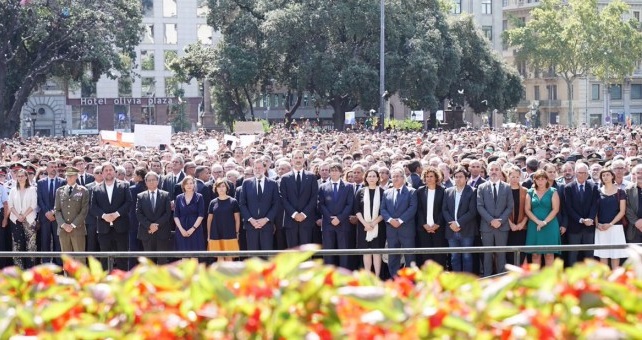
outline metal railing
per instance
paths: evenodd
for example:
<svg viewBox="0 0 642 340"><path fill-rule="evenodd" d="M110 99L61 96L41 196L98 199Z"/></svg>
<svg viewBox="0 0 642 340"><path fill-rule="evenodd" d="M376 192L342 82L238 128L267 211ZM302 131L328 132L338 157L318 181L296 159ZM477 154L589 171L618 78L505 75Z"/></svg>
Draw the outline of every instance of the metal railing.
<svg viewBox="0 0 642 340"><path fill-rule="evenodd" d="M538 246L497 246L463 247L415 248L391 248L369 249L319 249L313 252L315 256L355 255L374 254L389 255L416 254L423 254L488 253L514 253L514 259L519 261L521 253L547 253L612 249L627 249L632 244L597 245L583 244L578 245ZM136 258L140 257L157 258L161 257L174 258L205 258L228 257L242 258L274 256L283 253L296 253L309 250L305 249L290 249L285 250L245 251L193 251L189 252L177 251L154 252L148 251L122 252L7 252L0 252L0 258L50 258L65 255L76 257L84 257L107 258L110 271L113 258Z"/></svg>

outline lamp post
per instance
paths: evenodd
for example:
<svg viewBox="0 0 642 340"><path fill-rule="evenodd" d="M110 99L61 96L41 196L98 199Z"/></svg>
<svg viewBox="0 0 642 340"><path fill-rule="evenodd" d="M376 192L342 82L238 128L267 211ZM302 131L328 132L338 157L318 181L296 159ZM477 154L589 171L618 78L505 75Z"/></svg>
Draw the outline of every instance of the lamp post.
<svg viewBox="0 0 642 340"><path fill-rule="evenodd" d="M36 122L37 112L34 110L32 110L31 115L31 122L32 132L31 136L34 137L35 137L36 133Z"/></svg>
<svg viewBox="0 0 642 340"><path fill-rule="evenodd" d="M384 132L384 116L385 100L388 98L385 98L386 94L384 94L385 90L385 28L385 0L380 0L380 83L379 85L380 103L379 111L380 115L380 123L379 132Z"/></svg>
<svg viewBox="0 0 642 340"><path fill-rule="evenodd" d="M62 119L61 121L62 129L62 133L64 139L66 136L66 125L67 121L64 119Z"/></svg>
<svg viewBox="0 0 642 340"><path fill-rule="evenodd" d="M31 126L32 122L31 118L26 118L25 120L24 118L25 125L27 128L27 136L30 137L31 137Z"/></svg>

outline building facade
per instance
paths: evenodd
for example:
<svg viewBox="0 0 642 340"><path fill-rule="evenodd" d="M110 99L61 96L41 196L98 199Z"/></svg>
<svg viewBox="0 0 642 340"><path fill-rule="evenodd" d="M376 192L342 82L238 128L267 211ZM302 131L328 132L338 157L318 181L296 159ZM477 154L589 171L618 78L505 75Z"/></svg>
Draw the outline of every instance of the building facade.
<svg viewBox="0 0 642 340"><path fill-rule="evenodd" d="M629 115L633 124L640 124L642 120L642 69L639 63L637 68L624 82L616 84L604 84L591 76L576 79L572 84L570 90L566 82L555 74L555 69L535 71L525 62L519 62L515 58L513 49L503 45L503 55L506 61L514 64L524 80L525 91L523 99L515 109L513 118L523 124L530 124L537 120L543 126L551 124L599 126L606 124L623 123ZM539 0L503 0L503 30L511 29L510 22L513 17L525 22L529 20L532 9L539 5ZM642 1L637 0L624 0L631 8L629 15L639 21L642 10ZM569 115L569 93L573 93L572 108L572 115ZM598 6L602 7L608 4L610 0L598 0Z"/></svg>
<svg viewBox="0 0 642 340"><path fill-rule="evenodd" d="M193 126L213 120L205 116L204 112L212 113L203 104L203 86L195 80L188 84L178 83L167 66L172 59L183 54L186 46L199 41L205 44L216 44L221 37L207 25L206 18L208 11L207 0L141 0L144 30L141 43L136 49L136 60L132 62L132 68L138 76L130 78L120 77L113 79L104 76L94 83L67 84L57 79L49 79L46 84L35 90L22 110L22 135L31 135L35 133L47 136L58 136L68 134L97 134L99 130L114 130L126 132L132 131L135 124L149 124L168 125L178 111L177 105L181 105L188 120ZM182 92L182 96L176 96Z"/></svg>

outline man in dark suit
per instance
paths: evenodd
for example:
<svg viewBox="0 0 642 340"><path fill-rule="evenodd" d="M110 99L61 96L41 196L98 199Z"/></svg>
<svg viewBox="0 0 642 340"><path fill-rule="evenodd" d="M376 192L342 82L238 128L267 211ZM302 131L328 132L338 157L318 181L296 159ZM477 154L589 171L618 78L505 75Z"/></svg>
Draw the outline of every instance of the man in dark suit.
<svg viewBox="0 0 642 340"><path fill-rule="evenodd" d="M185 163L183 169L184 178L177 182L176 183L174 189L174 198L183 193L182 186L183 188L183 184L182 182L186 176L191 176L195 179L196 169L197 167L195 163L190 161ZM197 187L195 189L197 193L198 191L198 183L196 183Z"/></svg>
<svg viewBox="0 0 642 340"><path fill-rule="evenodd" d="M341 180L343 170L340 163L334 163L330 165L330 179L325 183L321 185L318 191L318 203L321 214L322 244L322 249L348 249L353 248L348 243L347 231L352 227L349 221L349 217L353 209L354 194L352 185ZM324 256L324 263L336 265L346 268L349 268L349 258L346 254L339 256Z"/></svg>
<svg viewBox="0 0 642 340"><path fill-rule="evenodd" d="M92 214L90 209L87 215L85 223L87 231L86 244L86 250L89 252L95 252L100 250L98 240L97 223L98 217ZM90 183L86 186L89 191L90 195L90 204L94 188L102 185L103 180L102 173L102 166L98 166L93 169L94 181Z"/></svg>
<svg viewBox="0 0 642 340"><path fill-rule="evenodd" d="M101 251L113 251L124 252L128 251L129 214L129 209L132 202L128 183L115 179L116 173L114 165L108 162L102 164L102 169L104 180L102 185L94 188L92 196L92 201L90 210L92 214L98 217L97 223L98 237ZM115 261L115 268L122 270L126 270L127 266L127 258L117 258ZM102 261L104 267L107 268L107 262L105 258Z"/></svg>
<svg viewBox="0 0 642 340"><path fill-rule="evenodd" d="M161 189L168 192L173 204L173 202L176 196L175 190L176 184L181 182L185 176L183 169L184 162L182 156L176 155L171 159L172 165L172 172L164 176L161 181Z"/></svg>
<svg viewBox="0 0 642 340"><path fill-rule="evenodd" d="M89 183L96 181L93 175L86 172L87 166L85 158L77 156L73 158L72 162L72 166L80 170L77 180L77 184L79 184L86 187Z"/></svg>
<svg viewBox="0 0 642 340"><path fill-rule="evenodd" d="M406 166L408 170L410 173L409 178L409 182L412 186L414 189L418 189L419 187L423 186L423 183L421 179L420 174L422 170L421 164L419 160L411 160Z"/></svg>
<svg viewBox="0 0 642 340"><path fill-rule="evenodd" d="M137 238L142 242L144 251L170 251L169 243L171 230L170 221L172 217L169 194L165 191L158 189L160 177L154 172L148 172L145 177L145 182L148 190L138 193L136 207L136 214L139 222ZM168 263L168 257L160 257L155 259L158 264L164 264Z"/></svg>
<svg viewBox="0 0 642 340"><path fill-rule="evenodd" d="M41 251L60 251L61 249L58 234L58 225L56 221L55 210L54 208L56 192L61 186L65 185L65 181L58 176L57 171L57 161L49 161L47 164L47 178L37 181L37 202L39 211L41 246ZM43 259L43 262L51 262L51 258L47 259Z"/></svg>
<svg viewBox="0 0 642 340"><path fill-rule="evenodd" d="M275 228L274 223L280 202L280 200L277 183L265 176L266 165L263 160L255 160L253 169L255 178L244 180L240 194L239 203L247 238L247 250L273 250Z"/></svg>
<svg viewBox="0 0 642 340"><path fill-rule="evenodd" d="M398 167L391 169L392 188L385 190L381 209L381 215L386 223L386 235L389 248L414 248L416 231L415 228L415 216L417 209L417 196L414 188L410 188L405 185L405 178L404 169ZM394 255L390 254L388 258L388 264L390 275L395 278L400 267L400 255ZM404 258L406 266L410 266L415 260L414 254L404 254Z"/></svg>
<svg viewBox="0 0 642 340"><path fill-rule="evenodd" d="M315 227L315 212L318 196L318 183L316 178L313 173L304 170L303 167L305 160L303 150L295 150L292 154L292 161L293 171L284 175L281 179L280 184L280 190L284 212L284 226L287 248L293 248L303 244L307 244L312 243L313 231Z"/></svg>
<svg viewBox="0 0 642 340"><path fill-rule="evenodd" d="M594 220L597 214L597 203L599 196L598 187L593 181L587 181L589 174L589 170L587 165L583 163L577 163L575 167L575 180L564 187L564 207L566 211L567 221L567 236L568 244L594 244L595 230ZM571 266L577 262L579 253L575 250L568 253L568 265ZM593 254L592 250L582 251L583 256L580 260L587 258L592 258Z"/></svg>
<svg viewBox="0 0 642 340"><path fill-rule="evenodd" d="M480 185L486 182L484 178L481 177L482 165L482 164L479 160L475 159L470 162L468 169L471 177L468 184L474 189L478 188Z"/></svg>
<svg viewBox="0 0 642 340"><path fill-rule="evenodd" d="M61 250L65 252L81 252L85 251L86 241L86 230L85 221L90 202L90 195L87 189L83 186L77 184L77 177L80 171L73 167L68 167L65 174L68 183L57 190L55 201L55 215L57 223L60 227L57 231L61 245Z"/></svg>
<svg viewBox="0 0 642 340"><path fill-rule="evenodd" d="M476 193L467 183L469 176L468 171L463 167L458 167L453 173L453 177L455 181L455 186L445 190L442 210L443 214L443 218L446 224L445 232L445 236L448 241L449 247L473 247L476 230L478 229L477 216ZM452 254L451 263L453 271L473 273L473 256L470 252L465 254Z"/></svg>
<svg viewBox="0 0 642 340"><path fill-rule="evenodd" d="M642 164L639 164L634 167L632 171L636 176L636 185L632 185L626 190L627 198L626 218L628 219L629 223L628 230L625 230L627 243L642 243L642 209L640 205L642 201L640 197L642 194Z"/></svg>
<svg viewBox="0 0 642 340"><path fill-rule="evenodd" d="M444 188L437 184L442 182L441 174L438 169L429 166L424 171L422 175L425 185L420 187L416 192L418 204L417 207L417 233L416 244L418 248L432 248L447 247L447 242L445 236L445 224L442 213L442 205L444 194ZM432 260L438 263L445 268L447 258L446 254L418 254L417 259L418 265L421 266L428 260Z"/></svg>
<svg viewBox="0 0 642 340"><path fill-rule="evenodd" d="M508 241L509 221L509 217L514 208L513 196L510 186L506 183L501 181L501 165L497 162L491 162L488 167L490 176L489 181L482 184L477 188L477 209L481 219L480 229L482 242L482 246L506 246ZM483 268L483 276L489 276L493 274L493 264L498 273L504 272L506 263L506 253L502 252L498 253L484 253ZM493 254L496 258L493 262Z"/></svg>

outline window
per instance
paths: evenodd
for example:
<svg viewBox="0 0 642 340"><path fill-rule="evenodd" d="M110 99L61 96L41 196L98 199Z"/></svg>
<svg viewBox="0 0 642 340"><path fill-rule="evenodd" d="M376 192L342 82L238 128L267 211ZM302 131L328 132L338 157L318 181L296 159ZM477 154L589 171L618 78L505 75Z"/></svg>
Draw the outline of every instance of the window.
<svg viewBox="0 0 642 340"><path fill-rule="evenodd" d="M452 14L461 14L462 8L461 9L461 4L462 0L453 0Z"/></svg>
<svg viewBox="0 0 642 340"><path fill-rule="evenodd" d="M620 84L614 84L609 87L610 97L611 100L621 100L622 98L622 88Z"/></svg>
<svg viewBox="0 0 642 340"><path fill-rule="evenodd" d="M640 11L634 11L633 14L633 18L634 16L635 20L639 22L640 20Z"/></svg>
<svg viewBox="0 0 642 340"><path fill-rule="evenodd" d="M208 1L206 0L197 0L197 16L200 17L206 17L209 13Z"/></svg>
<svg viewBox="0 0 642 340"><path fill-rule="evenodd" d="M143 124L155 125L156 123L155 106L143 106L141 108L140 123Z"/></svg>
<svg viewBox="0 0 642 340"><path fill-rule="evenodd" d="M153 77L142 77L141 80L141 89L142 97L154 97L156 93L155 86L155 81Z"/></svg>
<svg viewBox="0 0 642 340"><path fill-rule="evenodd" d="M130 106L128 105L114 105L114 130L120 130L126 132L131 131L131 127Z"/></svg>
<svg viewBox="0 0 642 340"><path fill-rule="evenodd" d="M502 32L508 30L508 20L503 20L502 23ZM503 39L502 44L503 51L508 49L508 45L505 39Z"/></svg>
<svg viewBox="0 0 642 340"><path fill-rule="evenodd" d="M152 24L145 24L144 26L144 30L142 42L144 44L154 44L154 25Z"/></svg>
<svg viewBox="0 0 642 340"><path fill-rule="evenodd" d="M178 58L178 54L176 50L165 50L164 53L164 64L165 70L170 70L170 66L173 61Z"/></svg>
<svg viewBox="0 0 642 340"><path fill-rule="evenodd" d="M150 50L142 50L141 53L141 70L146 71L150 71L155 69L155 64L154 51Z"/></svg>
<svg viewBox="0 0 642 340"><path fill-rule="evenodd" d="M485 37L490 41L494 40L493 39L493 35L492 26L482 26L482 31Z"/></svg>
<svg viewBox="0 0 642 340"><path fill-rule="evenodd" d="M202 25L197 25L197 35L198 41L204 44L208 45L212 44L212 30L210 26L209 25L201 24Z"/></svg>
<svg viewBox="0 0 642 340"><path fill-rule="evenodd" d="M177 24L165 24L165 32L164 43L167 44L177 44Z"/></svg>
<svg viewBox="0 0 642 340"><path fill-rule="evenodd" d="M153 4L154 6L154 0L142 0L141 3L142 10L144 18L145 17L153 17L154 15L154 9Z"/></svg>
<svg viewBox="0 0 642 340"><path fill-rule="evenodd" d="M538 85L534 86L534 100L540 100L540 87L541 86Z"/></svg>
<svg viewBox="0 0 642 340"><path fill-rule="evenodd" d="M517 64L517 68L519 73L523 78L527 78L527 72L526 61L519 61Z"/></svg>
<svg viewBox="0 0 642 340"><path fill-rule="evenodd" d="M481 1L482 9L482 14L492 14L492 0L483 0Z"/></svg>
<svg viewBox="0 0 642 340"><path fill-rule="evenodd" d="M507 7L509 2L508 0L502 0L502 5L503 7Z"/></svg>
<svg viewBox="0 0 642 340"><path fill-rule="evenodd" d="M166 77L165 80L165 96L168 97L172 97L177 96L177 92L179 88L179 84L175 77Z"/></svg>
<svg viewBox="0 0 642 340"><path fill-rule="evenodd" d="M632 84L631 87L631 99L642 99L642 84Z"/></svg>
<svg viewBox="0 0 642 340"><path fill-rule="evenodd" d="M176 17L177 13L177 9L176 0L163 0L163 16L167 18L168 17Z"/></svg>
<svg viewBox="0 0 642 340"><path fill-rule="evenodd" d="M72 130L97 130L97 105L82 105L80 106L72 106Z"/></svg>
<svg viewBox="0 0 642 340"><path fill-rule="evenodd" d="M120 77L118 80L118 96L121 97L132 97L132 84L133 82L131 77Z"/></svg>
<svg viewBox="0 0 642 340"><path fill-rule="evenodd" d="M592 91L591 100L600 100L600 84L592 84Z"/></svg>
<svg viewBox="0 0 642 340"><path fill-rule="evenodd" d="M557 100L557 85L547 85L548 98L546 99L551 100Z"/></svg>

